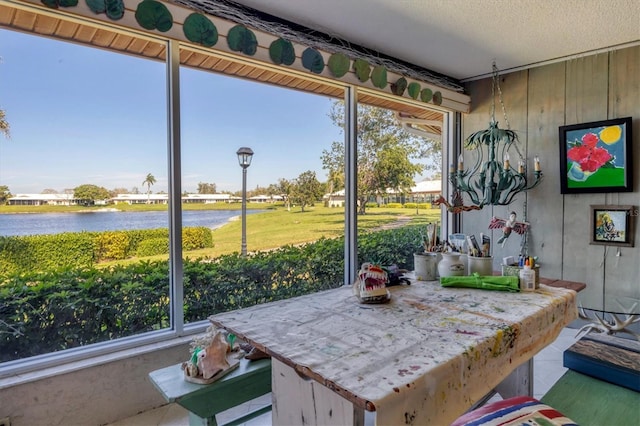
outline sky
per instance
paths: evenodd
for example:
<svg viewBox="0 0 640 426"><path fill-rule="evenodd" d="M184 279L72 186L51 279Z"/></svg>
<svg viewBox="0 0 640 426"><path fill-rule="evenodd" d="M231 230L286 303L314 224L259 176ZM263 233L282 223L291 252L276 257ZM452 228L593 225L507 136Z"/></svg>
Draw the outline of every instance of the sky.
<svg viewBox="0 0 640 426"><path fill-rule="evenodd" d="M120 188L146 190L142 183L150 172L157 180L151 192L168 191L165 67L163 63L12 31L0 30L0 104L11 127L11 140L0 135L0 185L7 185L12 194L41 192L47 188L60 192L84 184L94 184L109 189ZM327 180L320 158L323 149L329 149L332 141L344 141L342 129L334 125L328 115L333 100L325 97L195 70L182 67L180 71L181 84L182 190L195 193L199 182L216 184L218 191L239 191L242 187L242 170L238 164L236 150L244 145L254 150L253 162L247 171L247 189L276 183L280 178L293 179L308 170L314 171L321 182Z"/></svg>

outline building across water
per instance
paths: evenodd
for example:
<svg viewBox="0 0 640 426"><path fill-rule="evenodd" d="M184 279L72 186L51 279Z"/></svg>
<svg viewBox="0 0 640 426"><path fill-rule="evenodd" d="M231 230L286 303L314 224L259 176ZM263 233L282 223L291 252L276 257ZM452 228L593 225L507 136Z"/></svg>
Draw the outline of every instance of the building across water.
<svg viewBox="0 0 640 426"><path fill-rule="evenodd" d="M81 205L86 201L75 198L73 194L18 194L6 200L9 205L26 205L30 206L47 205L70 206ZM168 193L147 194L139 193L137 194L119 194L109 199L95 201L94 205L121 204L168 204ZM242 201L240 197L233 196L230 194L187 194L182 197L183 203L211 203L224 202L229 203Z"/></svg>
<svg viewBox="0 0 640 426"><path fill-rule="evenodd" d="M391 202L397 202L404 203L405 201L422 202L432 201L433 197L441 194L441 180L436 180L418 182L411 190L409 194L402 194L392 190L387 190L387 196L376 201L383 205ZM42 205L66 206L83 205L87 200L74 198L74 194L64 193L56 194L18 194L7 199L7 205L37 206ZM93 205L124 204L168 204L168 194L164 193L136 193L124 193L108 199L94 201ZM206 204L221 203L232 203L241 202L243 198L225 193L205 194L191 193L182 196L182 203L202 203ZM323 197L326 205L331 207L344 206L344 189L331 194L327 194ZM277 195L255 195L246 200L253 203L271 203L283 201L284 197Z"/></svg>

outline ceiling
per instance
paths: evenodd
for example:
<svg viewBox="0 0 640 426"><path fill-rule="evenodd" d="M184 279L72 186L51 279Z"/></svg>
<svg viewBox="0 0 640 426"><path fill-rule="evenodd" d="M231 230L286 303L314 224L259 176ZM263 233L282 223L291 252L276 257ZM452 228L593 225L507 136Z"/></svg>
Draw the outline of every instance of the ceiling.
<svg viewBox="0 0 640 426"><path fill-rule="evenodd" d="M640 43L640 1L636 0L321 0L232 0L237 3L339 38L462 81L490 75L494 60L501 71L532 67L554 61L614 48L625 47Z"/></svg>
<svg viewBox="0 0 640 426"><path fill-rule="evenodd" d="M315 0L234 0L234 2L379 52L390 57L463 81L490 75L493 61L502 72L538 65L579 55L640 44L640 0ZM0 3L0 26L161 60L166 59L166 45L141 37L122 33L103 26L99 27L35 9L18 8L10 3ZM263 68L212 53L208 55L182 48L179 62L188 66L338 98L343 96L343 87L270 68ZM442 112L392 98L361 94L359 102L396 111L408 130L422 132L430 137L441 133ZM183 0L196 4L215 0Z"/></svg>
<svg viewBox="0 0 640 426"><path fill-rule="evenodd" d="M22 8L10 3L0 3L0 28L6 28L108 49L157 60L166 60L166 44L143 37L138 37L134 34L115 31L109 26L94 26L82 21L65 18L62 14L42 12L37 8ZM289 73L270 67L261 67L245 61L235 60L227 55L220 56L212 52L207 54L184 47L180 52L180 63L193 68L220 73L232 76L332 97L338 99L344 97L344 87L339 84L332 84L314 79L307 78L303 75ZM360 93L358 101L362 103L396 111L407 130L423 132L422 136L433 137L441 134L442 111L422 107L413 103L406 103L400 98L375 96L369 93Z"/></svg>

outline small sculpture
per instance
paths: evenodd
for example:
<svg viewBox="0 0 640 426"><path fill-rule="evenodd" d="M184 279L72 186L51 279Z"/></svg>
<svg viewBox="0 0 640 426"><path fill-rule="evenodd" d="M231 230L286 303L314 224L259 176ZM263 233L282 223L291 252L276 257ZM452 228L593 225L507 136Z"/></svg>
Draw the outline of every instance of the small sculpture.
<svg viewBox="0 0 640 426"><path fill-rule="evenodd" d="M462 197L460 193L456 192L453 197L453 204L449 203L443 196L439 196L432 204L436 206L444 205L449 212L456 214L461 213L466 211L477 210L481 210L482 207L474 205L467 206L463 205Z"/></svg>
<svg viewBox="0 0 640 426"><path fill-rule="evenodd" d="M576 338L579 338L593 331L594 332L603 333L607 335L613 335L617 333L627 333L633 336L640 342L640 334L631 329L632 325L640 322L640 314L626 314L624 320L619 318L615 313L609 313L611 319L607 320L604 313L601 318L595 312L594 315L597 322L593 322L593 319L588 316L584 308L580 305L579 310L579 317L582 319L592 321L591 323L585 325L579 329ZM633 311L637 305L637 303L631 307L630 311Z"/></svg>
<svg viewBox="0 0 640 426"><path fill-rule="evenodd" d="M358 272L358 276L353 286L354 293L361 303L387 303L390 299L390 293L386 287L388 280L388 275L381 266L367 262L362 264L360 271Z"/></svg>
<svg viewBox="0 0 640 426"><path fill-rule="evenodd" d="M498 239L497 243L503 247L507 239L513 231L521 235L525 234L529 227L529 223L525 222L520 222L516 220L517 214L512 211L509 216L508 220L501 219L493 216L489 225L489 229L498 229L502 228L502 236Z"/></svg>
<svg viewBox="0 0 640 426"><path fill-rule="evenodd" d="M210 328L205 336L196 339L192 342L191 357L189 361L182 363L182 368L187 381L198 383L210 383L218 379L235 368L239 365L239 360L233 356L230 341L228 333L214 328Z"/></svg>
<svg viewBox="0 0 640 426"><path fill-rule="evenodd" d="M197 360L196 364L204 379L209 379L218 373L229 368L230 364L227 360L227 353L230 352L230 346L226 341L225 336L220 332L218 332L208 347L201 350L197 353Z"/></svg>

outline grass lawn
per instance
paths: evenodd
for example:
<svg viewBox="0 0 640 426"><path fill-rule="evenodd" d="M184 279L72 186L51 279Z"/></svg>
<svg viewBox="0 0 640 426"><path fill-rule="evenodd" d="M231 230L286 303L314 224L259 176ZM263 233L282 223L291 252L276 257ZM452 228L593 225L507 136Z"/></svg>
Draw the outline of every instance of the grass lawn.
<svg viewBox="0 0 640 426"><path fill-rule="evenodd" d="M344 235L344 208L307 207L305 212L301 212L299 208L288 211L283 207L274 207L265 212L249 214L246 219L247 237L247 252L268 250L287 245L295 245L315 241L323 237L332 238ZM364 215L357 216L359 229L376 229L386 224L395 223L402 217L409 218L408 224L425 224L440 221L440 209L420 209L416 215L416 209L380 208L372 208ZM182 256L193 259L205 257L212 258L241 251L241 222L239 213L238 218L212 231L214 247L186 252ZM117 263L118 264L136 263L140 258L132 258L124 260L99 264L102 267ZM166 259L166 255L143 258L147 260L157 260ZM250 206L265 209L264 204Z"/></svg>
<svg viewBox="0 0 640 426"><path fill-rule="evenodd" d="M304 213L297 209L287 210L281 207L265 212L247 215L247 233L246 238L248 252L266 250L286 245L292 245L315 241L323 237L331 238L344 235L344 208L310 207ZM440 220L440 209L427 209L419 210L417 215L415 209L372 208L367 210L366 214L357 216L358 229L376 229L383 225L395 222L402 216L410 217L410 223L426 223ZM186 254L190 257L208 256L212 257L241 251L241 220L237 219L213 231L214 248L192 251Z"/></svg>
<svg viewBox="0 0 640 426"><path fill-rule="evenodd" d="M307 207L305 212L301 212L299 208L293 208L289 211L281 205L256 203L247 205L247 209L258 209L267 211L247 215L246 222L247 235L246 236L248 252L267 250L287 245L295 245L315 241L323 237L330 238L338 237L344 235L344 208L330 208L322 206ZM182 204L183 210L238 210L237 220L233 220L212 231L214 247L205 249L191 251L183 253L184 257L194 258L207 257L213 258L223 255L241 251L241 204L215 203L217 204ZM357 216L358 230L372 230L397 221L402 217L410 219L405 223L422 224L440 221L441 210L436 208L414 210L416 209L382 208L368 208L366 214ZM72 212L101 209L105 206L86 207L52 206L0 206L0 213L53 212ZM167 205L123 205L105 207L126 211L167 210ZM119 261L104 263L99 266L137 262L141 258L133 258ZM166 255L143 258L147 260L166 259Z"/></svg>

